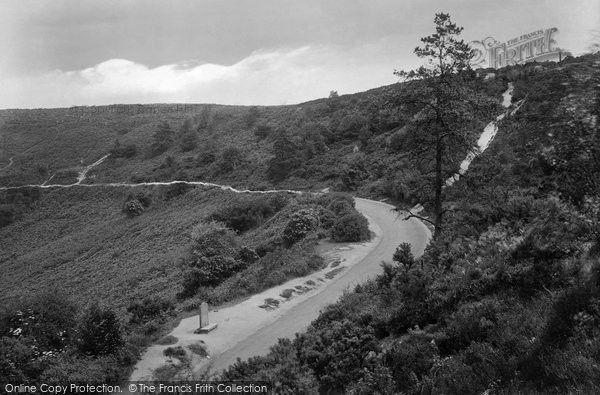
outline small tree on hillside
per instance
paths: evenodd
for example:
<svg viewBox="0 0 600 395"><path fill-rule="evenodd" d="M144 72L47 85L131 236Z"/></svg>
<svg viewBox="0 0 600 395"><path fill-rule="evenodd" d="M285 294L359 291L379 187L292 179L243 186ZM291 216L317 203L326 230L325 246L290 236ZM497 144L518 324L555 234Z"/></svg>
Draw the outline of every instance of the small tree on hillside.
<svg viewBox="0 0 600 395"><path fill-rule="evenodd" d="M193 229L191 236L192 242L184 270L184 289L181 295L185 297L195 294L200 286L215 286L246 266L246 262L239 259L237 238L235 232L219 222L201 223Z"/></svg>
<svg viewBox="0 0 600 395"><path fill-rule="evenodd" d="M111 309L103 309L94 303L85 313L78 328L79 338L77 343L79 352L84 355L99 356L112 354L119 350L124 344L121 325L116 314Z"/></svg>
<svg viewBox="0 0 600 395"><path fill-rule="evenodd" d="M469 63L474 51L463 41L457 38L463 29L451 21L449 14L439 13L435 17L435 33L421 39L423 46L416 48L414 52L417 56L426 60L426 65L411 71L395 71L394 74L408 80L418 80L407 84L402 97L404 104L412 105L416 112L414 119L413 138L415 146L413 153L423 164L425 177L432 185L434 221L419 217L435 225L438 236L442 229L444 210L444 193L443 189L446 179L456 171L456 154L464 155L466 149L475 143L469 140L469 132L476 123L476 114L484 112L489 117L489 110L494 107L489 99L468 88L468 82L473 76ZM408 216L420 217L412 213Z"/></svg>
<svg viewBox="0 0 600 395"><path fill-rule="evenodd" d="M174 133L171 128L167 121L163 121L159 126L152 138L151 151L153 156L159 155L169 149L173 145L174 141Z"/></svg>

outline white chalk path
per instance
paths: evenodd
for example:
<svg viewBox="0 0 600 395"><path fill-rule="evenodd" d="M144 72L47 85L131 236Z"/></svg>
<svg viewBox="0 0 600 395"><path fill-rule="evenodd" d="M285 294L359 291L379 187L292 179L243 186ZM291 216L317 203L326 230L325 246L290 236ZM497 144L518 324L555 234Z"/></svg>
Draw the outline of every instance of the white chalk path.
<svg viewBox="0 0 600 395"><path fill-rule="evenodd" d="M508 110L486 125L483 132L478 139L477 144L467 155L465 159L461 162L458 173L455 174L446 180L446 186L451 186L455 182L459 180L461 175L464 175L467 171L471 163L475 158L483 153L489 146L495 137L498 131L498 123L508 115L514 115L524 101L520 100L511 111ZM502 105L507 109L511 106L512 96L514 88L513 83L508 83L508 89L503 94L503 100Z"/></svg>
<svg viewBox="0 0 600 395"><path fill-rule="evenodd" d="M105 161L111 155L109 154L104 156L95 162L87 166L79 172L75 183L69 184L47 184L54 178L55 174L41 184L30 184L8 187L0 187L0 190L10 190L35 187L43 189L83 187L93 188L106 187L125 187L132 188L144 186L165 186L179 184L208 187L231 191L235 193L246 194L265 194L288 193L294 194L313 193L295 190L283 189L259 191L261 190L237 189L230 186L207 182L179 180L161 182L161 181L133 183L99 183L87 184L83 183L87 177L87 173Z"/></svg>

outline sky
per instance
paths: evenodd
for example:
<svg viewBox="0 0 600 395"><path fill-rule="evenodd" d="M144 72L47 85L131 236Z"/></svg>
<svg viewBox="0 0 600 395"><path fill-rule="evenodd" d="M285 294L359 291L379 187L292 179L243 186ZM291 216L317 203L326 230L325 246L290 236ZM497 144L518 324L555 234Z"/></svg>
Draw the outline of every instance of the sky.
<svg viewBox="0 0 600 395"><path fill-rule="evenodd" d="M420 38L433 32L433 19L436 12L448 12L457 24L464 27L462 38L469 41L492 36L501 42L535 30L557 27L556 42L576 55L583 53L592 40L592 32L600 28L600 0L311 0L2 0L0 7L0 108L40 108L127 103L208 103L258 105L292 104L327 96L333 89L340 94L353 93L397 82L393 70L415 68L422 62L412 53Z"/></svg>

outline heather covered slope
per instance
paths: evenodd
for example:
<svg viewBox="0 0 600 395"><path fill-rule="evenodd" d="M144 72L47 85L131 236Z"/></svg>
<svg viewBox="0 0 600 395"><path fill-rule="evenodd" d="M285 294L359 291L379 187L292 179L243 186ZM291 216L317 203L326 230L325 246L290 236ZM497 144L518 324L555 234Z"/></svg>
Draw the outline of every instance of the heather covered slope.
<svg viewBox="0 0 600 395"><path fill-rule="evenodd" d="M409 253L401 252L378 279L361 286L324 311L307 332L292 341L281 341L268 356L237 363L222 375L226 380L262 379L275 381L280 388L301 389L310 392L466 394L493 393L598 393L600 386L600 302L600 208L599 203L600 145L598 125L600 90L600 57L591 55L530 72L525 68L510 68L499 72L515 82L515 100L527 100L517 114L501 123L498 135L486 153L474 161L466 176L447 190L452 207L444 231L435 238L423 257L415 263Z"/></svg>
<svg viewBox="0 0 600 395"><path fill-rule="evenodd" d="M314 249L321 238L337 240L342 234L353 240L362 240L369 237L366 221L353 207L349 195L297 196L288 194L246 195L218 189L192 188L176 184L171 186L139 187L44 189L33 188L5 192L4 199L23 210L12 222L0 228L0 266L3 272L0 282L2 308L0 312L0 374L11 380L42 380L49 377L58 380L85 380L115 383L124 380L144 347L159 339L180 314L196 309L202 300L216 305L242 298L322 268L325 263ZM354 229L364 228L361 234L348 234L343 220L361 222Z"/></svg>
<svg viewBox="0 0 600 395"><path fill-rule="evenodd" d="M336 96L292 106L252 107L209 105L181 105L78 107L67 109L37 110L1 110L3 148L0 152L0 164L12 157L15 161L9 170L0 173L0 185L19 185L44 182L52 177L52 183L71 183L78 169L112 152L108 160L92 172L89 182L110 182L171 180L176 179L220 182L253 189L276 187L299 189L317 189L328 187L351 191L360 188L373 196L399 192L389 186L396 182L397 170L404 166L411 141L406 141L406 127L420 109L403 102L403 96L413 88L407 84L395 84L352 95ZM483 81L483 75L468 82L476 89L499 103L506 86L506 78ZM490 121L484 117L478 121L484 124ZM473 127L473 138L480 128Z"/></svg>
<svg viewBox="0 0 600 395"><path fill-rule="evenodd" d="M266 378L294 389L307 388L321 391L475 393L498 387L503 391L597 390L598 328L596 270L598 258L598 55L551 64L519 66L495 71L495 77L486 79L487 71L466 76L465 84L497 104L487 117L474 117L466 149L453 151L444 171L451 176L486 124L502 112L500 101L509 81L515 85L514 100L526 99L519 112L503 121L491 147L471 164L468 174L446 191L447 225L417 265L404 250L378 280L364 285L324 312L307 334L292 343L282 343L270 356L228 370L227 378ZM273 200L176 185L162 187L41 189L29 188L0 192L0 268L4 271L1 301L11 301L3 317L1 350L12 359L0 366L4 377L72 377L115 382L134 361L136 349L157 336L176 310L195 306L200 299L219 303L315 270L321 263L312 250L319 237L330 237L335 220L343 217L360 224L346 197L281 197ZM39 183L73 184L80 170L109 153L110 157L88 173L84 183L184 180L210 181L257 189L276 188L345 190L361 196L378 196L408 207L420 202L429 210L428 172L432 162L419 153L413 125L422 109L404 100L415 84L396 84L353 95L323 99L295 106L249 107L206 105L111 106L70 109L1 111L0 186ZM106 349L94 349L80 337L110 312L82 306L103 299L127 331L124 342L114 341L115 325L107 334ZM14 332L26 319L18 311L35 311L30 328L45 328L37 323L54 321L53 333L65 333L65 338L44 337L44 331ZM57 352L54 359L31 353L31 341L42 341L46 351ZM210 250L206 240L222 245L223 249ZM306 225L312 231L296 233Z"/></svg>

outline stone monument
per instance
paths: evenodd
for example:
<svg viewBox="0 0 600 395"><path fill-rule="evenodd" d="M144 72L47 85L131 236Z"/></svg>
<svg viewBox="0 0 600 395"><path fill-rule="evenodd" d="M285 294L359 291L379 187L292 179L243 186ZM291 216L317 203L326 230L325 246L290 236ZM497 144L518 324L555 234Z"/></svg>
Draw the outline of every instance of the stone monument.
<svg viewBox="0 0 600 395"><path fill-rule="evenodd" d="M216 323L212 323L212 325L209 321L208 314L209 313L208 309L208 305L206 302L202 302L200 308L199 321L200 319L200 326L198 330L195 332L200 333L207 333L213 330L218 326Z"/></svg>

